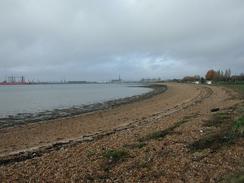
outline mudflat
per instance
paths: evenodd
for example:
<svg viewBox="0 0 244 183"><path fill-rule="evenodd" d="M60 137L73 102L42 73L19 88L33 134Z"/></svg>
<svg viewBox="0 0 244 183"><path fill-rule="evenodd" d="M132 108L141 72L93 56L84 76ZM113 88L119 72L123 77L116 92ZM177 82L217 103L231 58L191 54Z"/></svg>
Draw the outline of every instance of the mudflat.
<svg viewBox="0 0 244 183"><path fill-rule="evenodd" d="M217 109L222 113L233 115L232 112L243 105L243 100L239 98L236 92L219 87L187 84L167 83L168 91L151 98L105 110L68 118L46 121L39 123L27 124L19 127L0 129L0 150L1 156L0 177L2 181L19 182L37 181L60 182L217 182L226 175L239 169L244 159L244 145L241 137L229 145L221 144L216 148L212 145L199 148L198 143L203 138L220 131L221 127L217 126L206 125L213 116L211 109Z"/></svg>

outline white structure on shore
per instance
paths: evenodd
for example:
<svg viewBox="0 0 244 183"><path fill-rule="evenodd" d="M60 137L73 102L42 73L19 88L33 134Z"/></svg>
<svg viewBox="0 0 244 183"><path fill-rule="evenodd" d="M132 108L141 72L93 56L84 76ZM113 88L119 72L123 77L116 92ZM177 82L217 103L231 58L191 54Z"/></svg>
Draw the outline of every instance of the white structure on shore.
<svg viewBox="0 0 244 183"><path fill-rule="evenodd" d="M212 81L208 80L207 79L206 84L211 85L212 83Z"/></svg>
<svg viewBox="0 0 244 183"><path fill-rule="evenodd" d="M194 81L193 84L200 84L200 82L198 81Z"/></svg>

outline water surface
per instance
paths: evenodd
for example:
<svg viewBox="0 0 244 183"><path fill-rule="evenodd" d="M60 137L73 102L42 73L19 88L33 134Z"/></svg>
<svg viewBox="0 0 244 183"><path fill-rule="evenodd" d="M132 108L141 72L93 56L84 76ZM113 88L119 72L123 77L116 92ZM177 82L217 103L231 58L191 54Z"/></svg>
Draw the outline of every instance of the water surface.
<svg viewBox="0 0 244 183"><path fill-rule="evenodd" d="M122 84L55 84L51 85L27 85L5 86L0 86L0 116L3 117L7 115L14 115L18 113L31 113L44 111L49 110L65 108L100 102L108 101L109 100L127 97L135 95L140 95L147 92L151 91L151 89L142 87L128 87L128 85Z"/></svg>

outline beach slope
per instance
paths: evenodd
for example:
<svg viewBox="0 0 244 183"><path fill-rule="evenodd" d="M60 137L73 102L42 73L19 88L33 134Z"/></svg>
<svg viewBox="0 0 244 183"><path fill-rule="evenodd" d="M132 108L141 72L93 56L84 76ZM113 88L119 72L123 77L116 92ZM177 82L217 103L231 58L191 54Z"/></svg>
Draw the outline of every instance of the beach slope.
<svg viewBox="0 0 244 183"><path fill-rule="evenodd" d="M200 85L168 83L168 91L148 99L115 107L105 110L63 119L59 119L0 130L0 151L1 155L0 162L0 180L8 182L115 182L216 182L222 180L225 176L240 170L244 159L244 151L243 136L230 134L233 124L243 115L244 101L233 91L221 87Z"/></svg>

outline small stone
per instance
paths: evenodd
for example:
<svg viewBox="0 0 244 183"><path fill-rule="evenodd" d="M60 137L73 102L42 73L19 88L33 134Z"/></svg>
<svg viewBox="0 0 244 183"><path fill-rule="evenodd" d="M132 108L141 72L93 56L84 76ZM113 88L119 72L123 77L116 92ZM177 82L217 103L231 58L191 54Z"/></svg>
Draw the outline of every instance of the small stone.
<svg viewBox="0 0 244 183"><path fill-rule="evenodd" d="M213 108L209 111L214 112L216 112L220 110L219 108Z"/></svg>

